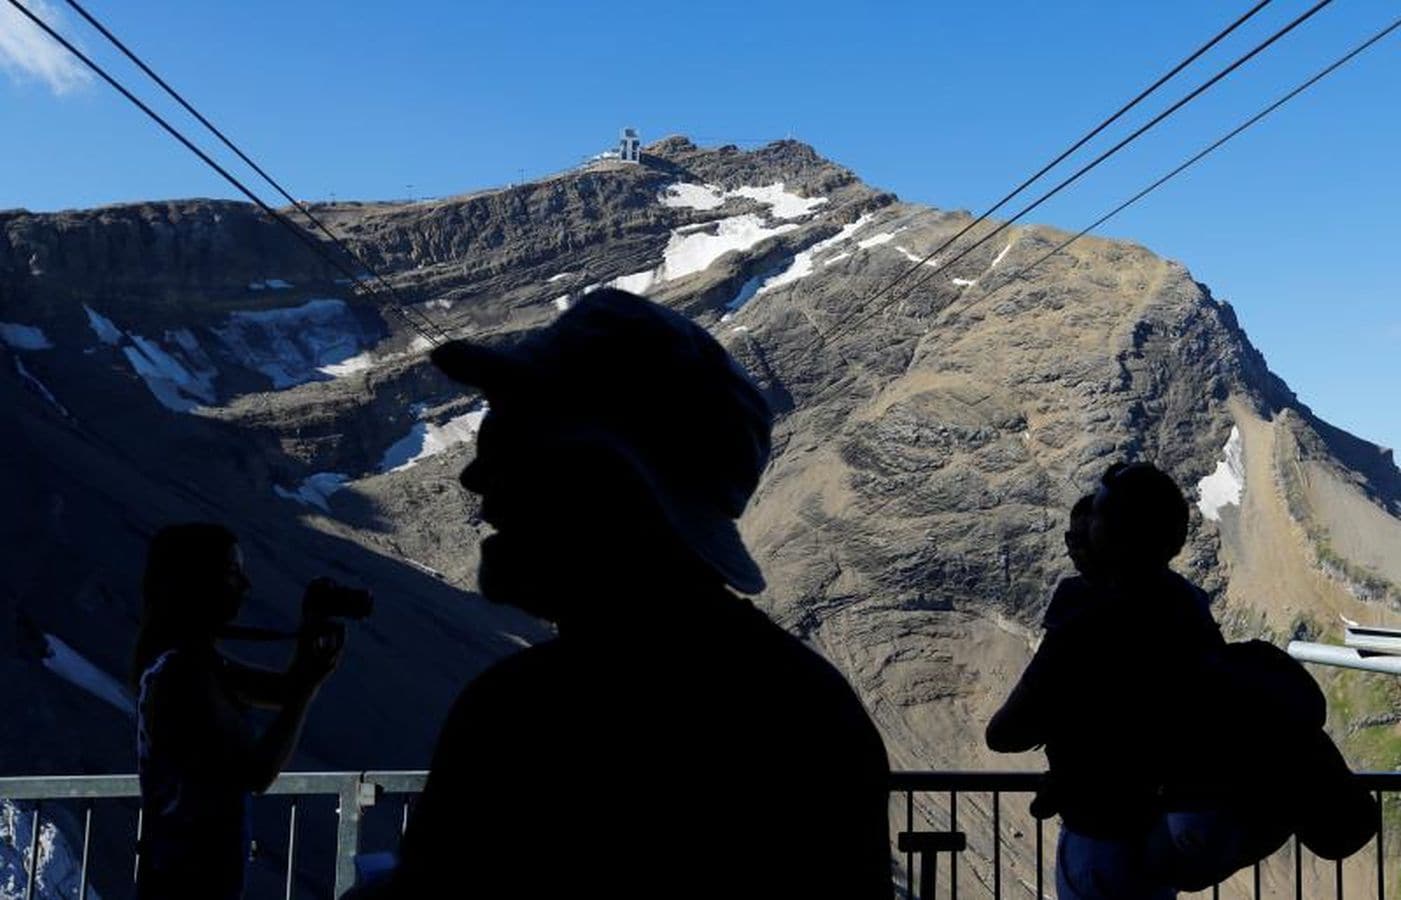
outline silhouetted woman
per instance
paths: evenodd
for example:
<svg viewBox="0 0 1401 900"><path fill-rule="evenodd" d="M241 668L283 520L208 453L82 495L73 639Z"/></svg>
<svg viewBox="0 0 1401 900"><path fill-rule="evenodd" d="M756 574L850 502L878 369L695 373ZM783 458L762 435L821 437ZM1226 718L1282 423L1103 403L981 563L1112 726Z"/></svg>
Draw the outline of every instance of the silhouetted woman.
<svg viewBox="0 0 1401 900"><path fill-rule="evenodd" d="M142 615L131 675L139 688L138 765L142 796L143 822L137 888L138 900L197 897L218 900L241 897L250 844L249 797L268 788L293 752L310 703L320 685L338 663L344 640L343 625L327 623L303 630L290 667L285 674L244 665L222 655L215 647L218 630L237 615L250 586L235 535L219 524L193 523L165 527L151 541L144 578ZM257 735L245 715L251 706L274 708L279 712L262 733Z"/></svg>

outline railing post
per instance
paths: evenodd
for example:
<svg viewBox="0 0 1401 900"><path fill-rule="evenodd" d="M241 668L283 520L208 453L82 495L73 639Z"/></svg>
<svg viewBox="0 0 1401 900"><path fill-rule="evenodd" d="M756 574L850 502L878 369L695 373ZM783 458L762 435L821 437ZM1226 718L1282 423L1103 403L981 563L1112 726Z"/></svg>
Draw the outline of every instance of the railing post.
<svg viewBox="0 0 1401 900"><path fill-rule="evenodd" d="M994 900L1001 900L1001 848L1000 825L1000 792L992 791L993 854L993 894Z"/></svg>
<svg viewBox="0 0 1401 900"><path fill-rule="evenodd" d="M295 797L290 805L288 846L287 851L285 888L284 900L292 900L295 869L297 814L298 809Z"/></svg>
<svg viewBox="0 0 1401 900"><path fill-rule="evenodd" d="M41 821L41 810L42 802L36 800L34 806L31 822L31 839L28 856L28 878L26 883L25 900L31 900L35 897L38 880L39 852Z"/></svg>
<svg viewBox="0 0 1401 900"><path fill-rule="evenodd" d="M355 859L359 852L360 826L363 807L373 805L375 797L375 785L364 780L365 772L345 776L340 786L338 808L338 826L334 896L339 898L354 886L356 879Z"/></svg>
<svg viewBox="0 0 1401 900"><path fill-rule="evenodd" d="M958 853L953 853L950 863L950 894L951 900L958 900ZM957 808L958 796L958 791L950 791L950 812L949 816L950 824L949 828L950 832L957 833L958 829L958 812Z"/></svg>
<svg viewBox="0 0 1401 900"><path fill-rule="evenodd" d="M1303 889L1302 885L1303 873L1303 859L1302 855L1303 849L1301 842L1296 833L1293 841L1294 849L1295 891L1295 900L1303 900Z"/></svg>
<svg viewBox="0 0 1401 900"><path fill-rule="evenodd" d="M85 804L83 840L79 886L77 900L87 900L88 873L89 855L91 839L91 831L93 812L93 802L89 801Z"/></svg>
<svg viewBox="0 0 1401 900"><path fill-rule="evenodd" d="M911 849L906 855L907 896L912 900L916 899L915 888L914 853ZM906 790L905 796L906 832L914 832L914 803L912 790Z"/></svg>
<svg viewBox="0 0 1401 900"><path fill-rule="evenodd" d="M132 875L133 883L137 883L139 879L139 875L141 864L141 849L144 826L144 805L138 807L135 838L136 838Z"/></svg>
<svg viewBox="0 0 1401 900"><path fill-rule="evenodd" d="M1384 813L1384 797L1381 791L1376 791L1375 796L1378 806L1379 820L1376 838L1377 878L1377 895L1380 900L1385 900L1386 895L1385 880L1384 833L1385 820Z"/></svg>

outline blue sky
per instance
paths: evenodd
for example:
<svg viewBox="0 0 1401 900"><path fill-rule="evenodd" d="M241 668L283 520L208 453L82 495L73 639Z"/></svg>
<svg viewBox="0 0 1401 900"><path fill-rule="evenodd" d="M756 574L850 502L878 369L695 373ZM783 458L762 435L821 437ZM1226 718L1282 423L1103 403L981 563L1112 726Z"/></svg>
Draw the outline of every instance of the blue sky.
<svg viewBox="0 0 1401 900"><path fill-rule="evenodd" d="M419 2L412 5L329 0L206 2L88 0L89 7L299 196L373 198L445 195L559 170L610 144L621 124L637 125L647 139L683 132L702 143L759 141L792 135L905 199L978 212L1250 5L1246 0L1178 0L1174 3L1084 2L755 3ZM1385 446L1401 446L1401 315L1395 270L1401 183L1401 33L1393 36L1105 228L1182 262L1229 303L1276 371L1322 416ZM101 83L86 82L23 30L0 5L0 206L47 210L147 198L232 195L232 191ZM1304 26L1030 218L1078 229L1397 16L1392 0L1336 0ZM1121 135L1312 4L1303 0L1277 0L1115 131ZM29 0L134 86L138 75L57 0Z"/></svg>

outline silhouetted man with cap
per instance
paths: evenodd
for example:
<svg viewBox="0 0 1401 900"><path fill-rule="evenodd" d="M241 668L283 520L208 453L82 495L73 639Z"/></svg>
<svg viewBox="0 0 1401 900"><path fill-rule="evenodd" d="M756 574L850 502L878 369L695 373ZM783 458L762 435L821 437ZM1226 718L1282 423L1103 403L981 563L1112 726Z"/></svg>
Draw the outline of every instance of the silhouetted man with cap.
<svg viewBox="0 0 1401 900"><path fill-rule="evenodd" d="M890 898L886 754L880 738L856 695L833 667L730 590L756 595L765 585L735 526L770 456L771 414L761 394L712 336L682 316L630 293L604 289L586 296L549 326L508 349L454 342L434 350L433 360L449 377L483 391L490 405L477 439L477 457L460 475L463 486L481 496L481 517L496 530L481 545L480 587L486 598L523 609L558 625L558 636L496 664L462 691L443 728L425 791L415 807L387 893L393 896L657 896Z"/></svg>

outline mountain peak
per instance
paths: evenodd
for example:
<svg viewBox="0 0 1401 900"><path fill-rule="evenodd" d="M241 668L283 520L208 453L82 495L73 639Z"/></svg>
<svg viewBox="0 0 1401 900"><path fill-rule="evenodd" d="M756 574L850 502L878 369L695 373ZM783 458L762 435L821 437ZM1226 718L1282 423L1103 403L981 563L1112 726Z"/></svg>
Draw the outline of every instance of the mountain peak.
<svg viewBox="0 0 1401 900"><path fill-rule="evenodd" d="M391 684L419 677L419 665L458 677L505 651L507 626L448 587L472 582L479 538L476 508L453 484L485 410L426 364L424 321L453 335L493 342L549 322L586 292L606 284L645 294L708 327L752 373L778 412L774 457L742 525L772 589L760 602L773 617L833 654L866 698L880 699L893 759L914 766L979 764L980 730L1066 564L1060 536L1066 512L1112 460L1152 459L1178 479L1199 506L1182 568L1215 594L1230 628L1285 635L1297 621L1376 617L1400 596L1401 482L1389 454L1321 422L1272 374L1233 315L1182 267L1130 242L1087 237L1033 267L1066 233L1042 226L1010 226L954 263L926 257L969 223L972 216L898 201L798 141L709 149L676 135L647 146L641 166L601 160L536 182L422 203L342 204L318 208L329 226L391 283L407 309L335 271L250 206L230 202L150 204L62 214L0 216L0 318L14 342L0 347L0 387L17 423L16 463L0 469L0 495L30 498L16 521L45 524L66 561L44 581L17 562L0 597L22 597L36 618L77 623L59 637L86 655L130 626L141 541L161 519L229 514L249 534L271 533L257 565L281 572L276 547L306 547L306 571L342 554L401 592L407 607L457 624L427 629L413 611L383 629L416 629L415 660L362 661ZM338 707L346 720L403 727L408 712L388 696ZM404 763L401 751L378 745L371 756L325 760L351 769ZM101 604L62 580L69 572L104 572ZM49 532L33 529L14 546L31 548ZM478 642L464 661L456 634Z"/></svg>

